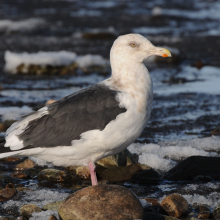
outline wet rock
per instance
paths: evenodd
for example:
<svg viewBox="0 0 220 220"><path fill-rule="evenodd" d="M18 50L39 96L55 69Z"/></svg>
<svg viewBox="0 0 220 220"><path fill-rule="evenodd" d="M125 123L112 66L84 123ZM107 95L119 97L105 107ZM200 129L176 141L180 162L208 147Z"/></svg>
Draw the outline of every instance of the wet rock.
<svg viewBox="0 0 220 220"><path fill-rule="evenodd" d="M199 219L210 219L211 217L211 213L208 211L202 211L204 212L200 212L197 217Z"/></svg>
<svg viewBox="0 0 220 220"><path fill-rule="evenodd" d="M37 212L41 212L42 210L37 206L33 204L27 204L29 205L25 205L21 207L20 211L22 215L23 216L29 218L32 216L32 213Z"/></svg>
<svg viewBox="0 0 220 220"><path fill-rule="evenodd" d="M64 171L53 169L45 169L41 171L40 172L38 175L38 179L41 180L45 180L53 182L70 182L72 178L70 177L72 176Z"/></svg>
<svg viewBox="0 0 220 220"><path fill-rule="evenodd" d="M177 220L177 218L169 216L158 214L150 212L146 212L148 213L145 213L143 220Z"/></svg>
<svg viewBox="0 0 220 220"><path fill-rule="evenodd" d="M1 203L3 201L5 201L12 198L17 194L17 190L14 188L7 188L0 190L0 199Z"/></svg>
<svg viewBox="0 0 220 220"><path fill-rule="evenodd" d="M129 165L138 163L138 159L135 155L131 154L129 150L127 149L125 149L125 150L115 155L106 157L101 159L102 160L97 161L96 164L100 165L107 168L114 166L127 166Z"/></svg>
<svg viewBox="0 0 220 220"><path fill-rule="evenodd" d="M220 206L216 207L212 214L213 214L213 219L216 220L220 220Z"/></svg>
<svg viewBox="0 0 220 220"><path fill-rule="evenodd" d="M60 206L62 203L62 201L55 201L57 202L52 202L45 205L44 204L43 210L58 210Z"/></svg>
<svg viewBox="0 0 220 220"><path fill-rule="evenodd" d="M38 181L38 186L44 188L54 189L58 188L58 185L49 181L44 180L39 182Z"/></svg>
<svg viewBox="0 0 220 220"><path fill-rule="evenodd" d="M176 166L169 171L168 172L164 177L164 179L176 181L183 180L193 180L196 176L200 175L204 176L208 176L214 179L215 180L220 180L220 172L219 168L220 164L220 158L216 157L195 156L192 156L182 161Z"/></svg>
<svg viewBox="0 0 220 220"><path fill-rule="evenodd" d="M179 194L172 194L166 197L165 197L161 203L161 207L171 216L178 218L180 217L188 211L188 204L184 197L183 197Z"/></svg>
<svg viewBox="0 0 220 220"><path fill-rule="evenodd" d="M117 219L143 219L143 210L142 206L140 202L132 192L126 188L121 186L111 185L104 185L100 186L98 185L96 186L88 187L78 191L71 195L66 198L61 205L58 211L59 214L63 220L71 219L72 220L94 219L92 220L100 219L106 219L110 220Z"/></svg>
<svg viewBox="0 0 220 220"><path fill-rule="evenodd" d="M161 180L159 174L153 169L149 167L149 169L144 170L140 172L136 173L132 176L132 180L131 181L132 183L147 184L156 184L160 182Z"/></svg>
<svg viewBox="0 0 220 220"><path fill-rule="evenodd" d="M26 159L25 161L17 165L16 168L18 170L24 170L29 168L33 168L36 164L31 160L30 159Z"/></svg>
<svg viewBox="0 0 220 220"><path fill-rule="evenodd" d="M88 167L82 166L80 166L76 168L76 175L80 177L82 179L88 179L86 180L90 179L90 172Z"/></svg>
<svg viewBox="0 0 220 220"><path fill-rule="evenodd" d="M22 181L20 179L6 175L2 174L4 175L0 175L0 180L1 180L6 183L9 183L18 184Z"/></svg>
<svg viewBox="0 0 220 220"><path fill-rule="evenodd" d="M115 35L112 33L104 32L94 33L90 32L92 33L84 33L82 34L82 38L90 39L94 40L92 39L115 39Z"/></svg>
<svg viewBox="0 0 220 220"><path fill-rule="evenodd" d="M220 127L215 128L213 131L211 131L212 136L213 135L220 135Z"/></svg>
<svg viewBox="0 0 220 220"><path fill-rule="evenodd" d="M24 172L28 177L33 178L38 175L41 170L34 168L29 168L31 169L26 169Z"/></svg>
<svg viewBox="0 0 220 220"><path fill-rule="evenodd" d="M206 211L210 212L210 209L205 205L198 205L195 209L196 212L202 212Z"/></svg>
<svg viewBox="0 0 220 220"><path fill-rule="evenodd" d="M27 179L27 175L23 173L17 172L15 174L14 172L11 176L16 178L23 179Z"/></svg>
<svg viewBox="0 0 220 220"><path fill-rule="evenodd" d="M8 157L3 159L6 161L9 162L15 162L20 160L20 158Z"/></svg>
<svg viewBox="0 0 220 220"><path fill-rule="evenodd" d="M141 171L145 168L148 169L146 168L152 169L149 167L145 167L139 164L131 164L133 165L125 166L116 167L112 166L112 167L108 169L102 168L104 167L99 167L97 166L96 170L98 175L101 179L106 180L110 182L122 182L131 179L131 178L136 172L140 172Z"/></svg>
<svg viewBox="0 0 220 220"><path fill-rule="evenodd" d="M0 220L16 220L19 219L12 216L0 216Z"/></svg>
<svg viewBox="0 0 220 220"><path fill-rule="evenodd" d="M44 66L29 64L31 65L20 64L16 69L17 74L21 74L38 75L64 75L68 73L69 74L74 74L76 73L77 65L76 63L72 63L72 64L65 66L54 66L48 65Z"/></svg>
<svg viewBox="0 0 220 220"><path fill-rule="evenodd" d="M14 120L7 120L2 123L0 123L0 132L4 132L16 121Z"/></svg>
<svg viewBox="0 0 220 220"><path fill-rule="evenodd" d="M57 220L57 218L53 215L52 215L47 219L50 220Z"/></svg>

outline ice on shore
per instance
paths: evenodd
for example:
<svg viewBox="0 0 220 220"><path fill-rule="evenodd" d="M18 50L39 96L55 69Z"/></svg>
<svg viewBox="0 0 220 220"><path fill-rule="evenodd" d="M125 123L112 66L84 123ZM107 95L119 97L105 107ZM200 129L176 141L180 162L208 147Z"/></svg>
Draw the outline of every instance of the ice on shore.
<svg viewBox="0 0 220 220"><path fill-rule="evenodd" d="M139 163L145 164L157 170L162 171L168 171L177 164L177 161L181 161L191 156L211 156L209 157L219 156L218 151L220 150L220 138L215 136L207 138L197 138L190 140L183 141L179 140L163 142L159 142L159 144L146 144L134 143L129 146L128 149L131 153L135 153L139 155ZM212 150L217 152L209 152Z"/></svg>
<svg viewBox="0 0 220 220"><path fill-rule="evenodd" d="M47 24L47 22L42 18L31 18L27 19L18 21L8 20L0 20L0 31L8 32L17 31L33 31L33 30L45 27Z"/></svg>
<svg viewBox="0 0 220 220"><path fill-rule="evenodd" d="M64 199L68 196L69 196L69 193L63 192L59 192L55 190L43 189L36 189L36 187L34 185L33 191L23 191L22 194L22 199L15 197L11 200L9 200L2 204L2 207L5 209L16 207L19 209L23 206L27 204L34 204L41 208L42 209L44 205L45 205L52 202L65 200Z"/></svg>
<svg viewBox="0 0 220 220"><path fill-rule="evenodd" d="M5 60L5 71L15 74L17 71L17 67L22 64L23 64L27 67L32 64L33 65L38 65L43 67L48 65L53 66L65 66L75 62L82 68L83 67L87 67L93 65L97 65L104 66L109 65L109 61L103 58L102 56L98 55L93 55L89 54L85 55L77 55L76 53L67 51L49 52L45 52L41 51L37 53L29 53L25 52L21 53L15 53L10 51L6 51L4 56Z"/></svg>

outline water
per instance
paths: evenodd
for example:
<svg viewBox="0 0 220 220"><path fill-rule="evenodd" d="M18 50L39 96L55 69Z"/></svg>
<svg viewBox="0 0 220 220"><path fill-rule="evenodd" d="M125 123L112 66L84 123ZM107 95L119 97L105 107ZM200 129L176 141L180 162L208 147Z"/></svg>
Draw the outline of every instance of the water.
<svg viewBox="0 0 220 220"><path fill-rule="evenodd" d="M42 107L48 99L56 100L102 80L110 76L110 67L104 76L94 70L86 75L83 71L73 75L34 76L5 74L4 70L5 62L4 57L6 51L19 52L59 51L64 50L74 52L79 55L94 54L100 55L109 60L109 51L115 38L119 35L133 32L143 34L157 46L170 47L177 50L177 59L171 62L150 60L146 64L151 74L154 86L154 100L151 118L140 138L136 142L143 143L167 143L167 141L176 141L175 147L181 147L180 140L190 140L196 137L198 144L204 140L199 138L211 137L213 130L220 127L220 61L219 42L220 28L219 24L220 18L219 13L220 1L167 1L163 0L137 1L77 1L41 0L36 2L28 0L2 0L0 10L0 83L2 90L0 94L0 122L14 118ZM219 182L197 185L193 183L179 185L172 183L162 183L158 186L147 186L131 185L132 189L140 198L146 196L160 198L167 194L174 192L179 192L192 204L203 200L213 208L219 203L217 192L219 187ZM161 166L167 163L168 157L161 155ZM218 156L220 145L211 150ZM198 187L208 190L198 191ZM214 194L209 194L208 187ZM206 154L208 149L203 149ZM184 158L179 158L176 163ZM11 168L7 172L12 173ZM185 158L191 155L190 152ZM2 137L5 132L1 132Z"/></svg>

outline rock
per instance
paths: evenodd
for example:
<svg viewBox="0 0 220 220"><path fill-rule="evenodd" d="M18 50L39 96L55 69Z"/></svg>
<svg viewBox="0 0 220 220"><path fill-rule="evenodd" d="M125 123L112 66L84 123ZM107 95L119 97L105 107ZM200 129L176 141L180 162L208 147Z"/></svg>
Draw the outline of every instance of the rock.
<svg viewBox="0 0 220 220"><path fill-rule="evenodd" d="M198 205L195 209L196 212L202 212L206 211L210 212L210 209L205 205Z"/></svg>
<svg viewBox="0 0 220 220"><path fill-rule="evenodd" d="M76 175L80 177L82 179L86 179L86 180L90 179L90 172L88 167L82 166L80 166L76 168Z"/></svg>
<svg viewBox="0 0 220 220"><path fill-rule="evenodd" d="M44 204L43 210L58 210L60 206L62 203L62 201L55 201L57 202L52 202L45 205Z"/></svg>
<svg viewBox="0 0 220 220"><path fill-rule="evenodd" d="M197 218L200 219L210 219L211 217L211 213L208 211L204 211L199 213Z"/></svg>
<svg viewBox="0 0 220 220"><path fill-rule="evenodd" d="M160 206L159 199L153 198L144 198L145 200L153 206Z"/></svg>
<svg viewBox="0 0 220 220"><path fill-rule="evenodd" d="M16 178L23 179L27 179L27 175L23 173L17 172L15 174L14 172L11 176Z"/></svg>
<svg viewBox="0 0 220 220"><path fill-rule="evenodd" d="M5 201L12 198L17 194L17 190L14 188L7 188L0 190L0 202Z"/></svg>
<svg viewBox="0 0 220 220"><path fill-rule="evenodd" d="M26 169L24 172L28 177L33 178L37 176L41 170L34 168L28 168L30 169Z"/></svg>
<svg viewBox="0 0 220 220"><path fill-rule="evenodd" d="M148 213L145 213L143 220L177 220L179 219L169 216L163 215L150 212L146 212Z"/></svg>
<svg viewBox="0 0 220 220"><path fill-rule="evenodd" d="M14 120L7 120L2 123L0 123L0 132L4 132L16 121Z"/></svg>
<svg viewBox="0 0 220 220"><path fill-rule="evenodd" d="M168 172L164 177L164 179L175 181L184 180L193 180L196 176L200 175L204 176L208 176L214 179L215 180L220 180L220 168L219 170L220 164L220 158L218 157L214 157L196 156L193 156L189 157L183 161L182 161L176 166L169 171Z"/></svg>
<svg viewBox="0 0 220 220"><path fill-rule="evenodd" d="M70 174L69 174L64 171L53 169L45 169L41 171L40 172L38 175L38 179L41 180L45 180L53 182L66 182L66 183L71 181L71 179L72 179Z"/></svg>
<svg viewBox="0 0 220 220"><path fill-rule="evenodd" d="M1 220L16 220L19 219L12 216L2 216L1 214L0 219Z"/></svg>
<svg viewBox="0 0 220 220"><path fill-rule="evenodd" d="M133 165L125 166L116 167L112 166L112 167L108 169L102 168L104 167L99 167L97 166L96 170L98 175L101 179L106 180L110 182L122 182L131 179L132 176L137 172L138 172L142 171L144 167L142 165L138 164L131 164ZM147 166L144 168L148 169L147 168L151 169L151 168Z"/></svg>
<svg viewBox="0 0 220 220"><path fill-rule="evenodd" d="M20 179L6 175L2 174L1 176L0 174L0 180L1 180L7 183L19 184L21 181L21 179Z"/></svg>
<svg viewBox="0 0 220 220"><path fill-rule="evenodd" d="M213 219L216 220L220 220L220 206L216 207L212 214L213 214Z"/></svg>
<svg viewBox="0 0 220 220"><path fill-rule="evenodd" d="M64 200L59 209L58 212L60 216L63 220L81 220L94 219L92 220L105 219L111 220L120 219L125 219L129 220L138 219L142 219L144 214L142 206L140 202L132 192L128 189L124 187L115 185L98 185L85 188L74 193L69 196Z"/></svg>
<svg viewBox="0 0 220 220"><path fill-rule="evenodd" d="M96 164L100 165L107 168L114 166L124 166L138 163L138 158L136 157L132 154L130 152L128 149L125 149L125 150L115 155L106 157L101 159L102 160L97 161Z"/></svg>
<svg viewBox="0 0 220 220"><path fill-rule="evenodd" d="M149 168L142 171L134 174L132 177L132 178L131 182L133 183L146 184L156 184L161 181L159 174L153 169L149 167Z"/></svg>
<svg viewBox="0 0 220 220"><path fill-rule="evenodd" d="M50 220L57 220L57 218L53 215L52 215L47 219Z"/></svg>
<svg viewBox="0 0 220 220"><path fill-rule="evenodd" d="M20 158L8 157L3 159L6 161L9 162L15 162L20 160Z"/></svg>
<svg viewBox="0 0 220 220"><path fill-rule="evenodd" d="M25 161L17 165L16 168L18 170L24 170L29 168L33 168L36 164L31 160L30 159L26 159Z"/></svg>
<svg viewBox="0 0 220 220"><path fill-rule="evenodd" d="M166 196L161 203L161 207L171 216L178 218L180 217L188 211L188 204L184 197L183 197L179 194L173 194Z"/></svg>
<svg viewBox="0 0 220 220"><path fill-rule="evenodd" d="M32 216L32 213L37 212L41 212L42 210L37 206L33 204L27 204L29 205L25 205L21 207L20 211L22 215L23 216L29 218Z"/></svg>

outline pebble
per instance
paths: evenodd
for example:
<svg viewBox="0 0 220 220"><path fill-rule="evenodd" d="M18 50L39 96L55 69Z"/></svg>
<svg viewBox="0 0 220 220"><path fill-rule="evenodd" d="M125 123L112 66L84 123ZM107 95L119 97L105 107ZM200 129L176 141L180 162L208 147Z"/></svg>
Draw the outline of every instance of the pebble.
<svg viewBox="0 0 220 220"><path fill-rule="evenodd" d="M131 164L133 165L117 167L112 167L108 169L102 168L104 167L97 166L96 170L98 175L102 180L106 180L110 182L121 182L125 181L130 180L133 175L137 172L139 172L143 170L143 168L147 168L139 164Z"/></svg>
<svg viewBox="0 0 220 220"><path fill-rule="evenodd" d="M33 168L36 164L31 160L30 159L26 159L25 161L21 163L16 166L16 170L24 170L29 168Z"/></svg>
<svg viewBox="0 0 220 220"><path fill-rule="evenodd" d="M78 220L91 219L95 220L102 219L106 219L110 220L117 219L142 219L144 213L143 208L139 200L130 190L124 187L115 185L98 185L85 188L74 193L69 196L64 200L59 209L58 212L60 216L63 220L76 219L76 215Z"/></svg>
<svg viewBox="0 0 220 220"><path fill-rule="evenodd" d="M180 217L188 211L188 204L185 198L179 194L172 194L167 196L166 196L161 203L162 208L171 216L176 217L174 218L178 218Z"/></svg>
<svg viewBox="0 0 220 220"><path fill-rule="evenodd" d="M90 171L88 167L82 166L80 166L76 168L76 175L78 176L82 179L84 179L89 180L90 178Z"/></svg>
<svg viewBox="0 0 220 220"><path fill-rule="evenodd" d="M23 173L17 172L15 174L14 172L11 176L16 178L23 179L27 179L27 175Z"/></svg>
<svg viewBox="0 0 220 220"><path fill-rule="evenodd" d="M52 215L47 219L50 220L57 220L57 218L53 215Z"/></svg>
<svg viewBox="0 0 220 220"><path fill-rule="evenodd" d="M202 211L204 212L200 212L197 217L199 219L210 219L211 217L211 213L208 211Z"/></svg>
<svg viewBox="0 0 220 220"><path fill-rule="evenodd" d="M70 177L72 176L64 171L59 170L55 169L45 169L41 171L40 171L38 175L38 179L41 180L45 180L53 182L70 182L72 178Z"/></svg>
<svg viewBox="0 0 220 220"><path fill-rule="evenodd" d="M170 216L163 215L150 212L146 212L148 213L145 213L144 218L144 220L178 220L177 218Z"/></svg>
<svg viewBox="0 0 220 220"><path fill-rule="evenodd" d="M29 205L25 205L21 207L20 211L22 215L23 216L29 218L32 216L32 213L37 212L41 212L42 210L37 206L33 204L27 204Z"/></svg>
<svg viewBox="0 0 220 220"><path fill-rule="evenodd" d="M216 207L212 214L213 214L213 219L216 220L220 220L220 206Z"/></svg>
<svg viewBox="0 0 220 220"><path fill-rule="evenodd" d="M17 194L17 190L14 188L7 188L0 190L0 200L1 202L4 201L8 200L12 198Z"/></svg>

